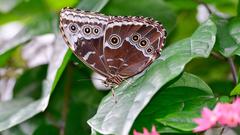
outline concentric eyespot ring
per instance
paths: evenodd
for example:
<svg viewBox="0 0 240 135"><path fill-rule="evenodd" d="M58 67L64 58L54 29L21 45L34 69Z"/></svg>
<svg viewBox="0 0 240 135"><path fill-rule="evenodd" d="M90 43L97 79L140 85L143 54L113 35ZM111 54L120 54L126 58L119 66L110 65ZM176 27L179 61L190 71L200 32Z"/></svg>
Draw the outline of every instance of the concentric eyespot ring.
<svg viewBox="0 0 240 135"><path fill-rule="evenodd" d="M94 26L93 29L93 34L97 36L100 35L100 34L102 31L100 27L98 26Z"/></svg>
<svg viewBox="0 0 240 135"><path fill-rule="evenodd" d="M143 38L139 41L138 45L139 47L144 48L148 46L149 46L150 42L149 39L145 38Z"/></svg>
<svg viewBox="0 0 240 135"><path fill-rule="evenodd" d="M141 36L139 33L136 33L132 34L132 35L130 40L134 43L136 43L140 40Z"/></svg>
<svg viewBox="0 0 240 135"><path fill-rule="evenodd" d="M145 48L145 53L146 55L150 55L153 54L154 50L153 46L147 46L149 47Z"/></svg>
<svg viewBox="0 0 240 135"><path fill-rule="evenodd" d="M83 25L82 28L82 33L85 35L90 35L92 33L92 29L90 25Z"/></svg>
<svg viewBox="0 0 240 135"><path fill-rule="evenodd" d="M121 42L121 38L117 35L115 34L113 34L109 37L108 42L109 44L115 47L118 47L119 46Z"/></svg>
<svg viewBox="0 0 240 135"><path fill-rule="evenodd" d="M75 23L70 23L68 26L69 30L73 33L77 33L78 29L78 25Z"/></svg>

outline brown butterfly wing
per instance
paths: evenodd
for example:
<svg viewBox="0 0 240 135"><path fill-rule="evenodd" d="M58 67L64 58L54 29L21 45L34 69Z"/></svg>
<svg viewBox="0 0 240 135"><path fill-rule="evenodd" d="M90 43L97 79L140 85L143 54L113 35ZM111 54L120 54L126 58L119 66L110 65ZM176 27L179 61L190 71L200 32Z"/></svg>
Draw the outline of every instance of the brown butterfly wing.
<svg viewBox="0 0 240 135"><path fill-rule="evenodd" d="M145 18L141 17L113 17L112 20L108 24L106 29L103 48L104 50L103 52L105 57L106 65L109 69L112 75L117 75L123 78L127 78L133 76L138 73L143 71L146 67L152 63L152 61L159 57L162 46L163 48L163 43L165 39L165 29L158 23L150 19ZM120 43L116 45L111 43L112 35L116 36L116 37L120 38ZM131 40L134 35L140 35L139 40L135 41L137 42ZM139 43L143 40L147 41L147 45L141 47ZM149 54L147 51L148 49L151 50Z"/></svg>
<svg viewBox="0 0 240 135"><path fill-rule="evenodd" d="M108 73L107 69L103 60L103 39L105 28L107 24L108 20L108 17L103 15L99 15L95 13L80 11L79 11L72 9L63 9L60 14L60 29L65 40L68 45L74 53L81 61L94 70L99 73L107 77ZM95 29L98 29L98 34L93 33ZM86 29L89 28L90 29L90 33L85 33L88 32ZM75 28L77 29L75 32Z"/></svg>

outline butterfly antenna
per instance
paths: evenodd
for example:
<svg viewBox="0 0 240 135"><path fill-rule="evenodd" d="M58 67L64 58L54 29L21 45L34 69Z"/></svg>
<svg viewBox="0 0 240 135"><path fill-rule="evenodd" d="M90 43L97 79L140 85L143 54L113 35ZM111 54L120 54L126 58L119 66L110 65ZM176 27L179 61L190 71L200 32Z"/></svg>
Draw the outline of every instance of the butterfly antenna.
<svg viewBox="0 0 240 135"><path fill-rule="evenodd" d="M91 78L87 79L88 78L84 79L80 79L76 81L88 81L93 79L96 80L105 81L103 79L97 78L93 78L89 79Z"/></svg>

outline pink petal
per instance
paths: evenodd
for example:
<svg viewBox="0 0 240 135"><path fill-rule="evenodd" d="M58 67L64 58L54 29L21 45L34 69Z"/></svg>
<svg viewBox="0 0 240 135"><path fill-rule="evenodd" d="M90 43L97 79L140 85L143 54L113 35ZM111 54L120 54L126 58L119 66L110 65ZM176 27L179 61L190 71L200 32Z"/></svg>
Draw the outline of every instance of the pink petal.
<svg viewBox="0 0 240 135"><path fill-rule="evenodd" d="M236 98L234 102L232 103L237 105L240 106L240 98Z"/></svg>
<svg viewBox="0 0 240 135"><path fill-rule="evenodd" d="M216 122L218 118L217 117L215 113L207 108L203 108L203 110L201 114L202 114L202 118L206 119L206 121L207 121L214 125Z"/></svg>
<svg viewBox="0 0 240 135"><path fill-rule="evenodd" d="M151 135L160 135L157 131L155 126L153 126L152 129Z"/></svg>
<svg viewBox="0 0 240 135"><path fill-rule="evenodd" d="M206 118L211 115L212 115L212 111L209 109L205 107L204 107L201 113L202 116Z"/></svg>
<svg viewBox="0 0 240 135"><path fill-rule="evenodd" d="M142 134L138 132L134 129L133 134L134 135L142 135Z"/></svg>
<svg viewBox="0 0 240 135"><path fill-rule="evenodd" d="M201 132L206 130L208 130L203 127L199 127L199 126L195 128L194 127L193 132L197 133L195 132Z"/></svg>
<svg viewBox="0 0 240 135"><path fill-rule="evenodd" d="M240 98L237 98L233 103L232 105L235 111L240 115Z"/></svg>
<svg viewBox="0 0 240 135"><path fill-rule="evenodd" d="M198 124L198 125L194 130L194 132L197 132L204 131L210 128L216 124L211 122L207 119L201 118L197 118L193 120L194 122Z"/></svg>
<svg viewBox="0 0 240 135"><path fill-rule="evenodd" d="M146 128L143 128L143 135L151 135Z"/></svg>
<svg viewBox="0 0 240 135"><path fill-rule="evenodd" d="M160 135L157 131L155 126L152 127L152 132L151 133L145 128L143 128L143 134L138 132L135 130L133 131L133 135Z"/></svg>

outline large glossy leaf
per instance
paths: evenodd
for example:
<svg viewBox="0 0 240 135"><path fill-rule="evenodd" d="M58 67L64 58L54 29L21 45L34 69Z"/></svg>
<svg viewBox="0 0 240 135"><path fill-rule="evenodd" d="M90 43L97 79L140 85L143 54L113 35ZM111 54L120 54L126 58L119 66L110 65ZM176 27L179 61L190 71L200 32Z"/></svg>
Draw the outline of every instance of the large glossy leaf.
<svg viewBox="0 0 240 135"><path fill-rule="evenodd" d="M160 90L154 97L145 109L143 110L134 123L133 129L141 130L142 126L143 127L151 128L152 124L156 125L159 132L164 132L173 133L182 131L191 131L195 125L192 120L192 118L199 117L199 113L202 107L214 104L215 98L214 100L212 91L206 83L196 76L188 73L184 73L179 77L170 82L162 88Z"/></svg>
<svg viewBox="0 0 240 135"><path fill-rule="evenodd" d="M191 37L184 40L178 42L170 46L163 51L161 58L155 61L143 75L136 76L131 80L127 83L123 83L114 91L118 101L117 105L113 102L113 98L110 94L103 99L99 107L96 115L88 121L88 124L95 130L100 133L105 134L127 135L129 132L135 120L139 114L149 102L156 92L166 83L174 78L178 75L183 71L185 65L192 59L196 57L208 57L212 49L215 42L216 26L210 19L197 29Z"/></svg>
<svg viewBox="0 0 240 135"><path fill-rule="evenodd" d="M43 86L42 97L39 99L32 102L29 101L27 102L23 99L19 101L12 100L10 103L6 102L4 106L0 106L1 113L5 115L1 115L0 124L0 131L7 129L13 126L30 118L40 112L44 111L46 108L48 104L51 92L55 87L62 74L63 71L68 62L71 55L71 53L68 49L60 35L57 35L56 41L54 47L54 52L51 58L52 58L50 62L48 67L48 71L46 79L44 81ZM11 102L18 102L18 108L14 107ZM7 106L11 109L5 109L1 107ZM99 6L102 6L101 2L98 2ZM93 6L90 7L97 7L97 5ZM91 3L94 4L96 3Z"/></svg>
<svg viewBox="0 0 240 135"><path fill-rule="evenodd" d="M158 121L165 126L169 126L176 129L184 131L192 131L195 126L196 128L196 124L192 121L193 118L200 117L200 113L202 108L207 106L212 107L215 103L218 100L214 98L212 91L206 83L205 83L200 79L195 76L188 74L185 73L179 80L162 91L160 91L159 96L155 96L159 99L157 103L156 103L151 107L157 106L159 109L158 114L155 114L157 121ZM172 106L180 108L179 110L170 112L173 109L170 109L169 114L164 113L169 111L166 109L163 110L162 108L172 107Z"/></svg>
<svg viewBox="0 0 240 135"><path fill-rule="evenodd" d="M216 23L217 27L217 37L216 48L223 56L228 57L232 56L235 54L240 54L240 33L239 28L240 24L239 20L240 20L239 18L234 18L230 20L224 19L214 16L213 15L212 20Z"/></svg>

